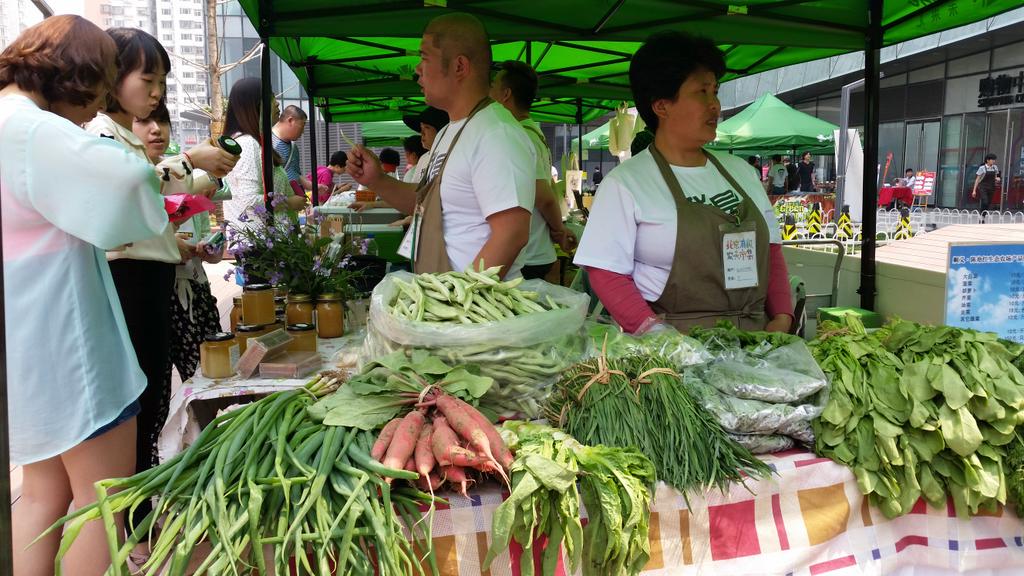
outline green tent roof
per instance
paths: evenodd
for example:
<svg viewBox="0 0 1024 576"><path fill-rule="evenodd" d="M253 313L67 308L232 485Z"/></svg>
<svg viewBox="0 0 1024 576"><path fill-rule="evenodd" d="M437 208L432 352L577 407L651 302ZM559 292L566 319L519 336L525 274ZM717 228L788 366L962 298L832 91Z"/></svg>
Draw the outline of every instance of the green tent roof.
<svg viewBox="0 0 1024 576"><path fill-rule="evenodd" d="M610 121L597 128L583 135L583 145L585 149L594 150L607 149L609 142ZM574 138L571 143L570 151L577 151L579 148L579 138Z"/></svg>
<svg viewBox="0 0 1024 576"><path fill-rule="evenodd" d="M361 132L364 145L371 147L394 146L401 146L406 137L418 134L407 127L402 120L394 121L366 122L361 124Z"/></svg>
<svg viewBox="0 0 1024 576"><path fill-rule="evenodd" d="M492 39L495 60L518 59L529 61L541 76L540 96L560 101L568 98L567 112L537 119L564 122L576 121L575 97L584 98L585 122L600 116L620 101L629 99L628 70L629 59L644 38L659 30L683 30L713 38L727 55L728 79L788 65L864 49L871 0L705 0L553 0L539 3L509 0L239 0L259 33L270 38L271 47L296 73L310 94L326 99L329 120L398 119L401 106L415 107L421 92L413 80L420 35L430 19L449 11L473 12L484 22ZM1020 0L882 0L883 44L888 45L974 22L1020 6Z"/></svg>
<svg viewBox="0 0 1024 576"><path fill-rule="evenodd" d="M830 123L792 108L771 94L766 94L740 112L718 125L717 137L711 147L719 149L771 151L782 151L797 148L802 149L811 147L830 150L834 147L833 134L839 127Z"/></svg>

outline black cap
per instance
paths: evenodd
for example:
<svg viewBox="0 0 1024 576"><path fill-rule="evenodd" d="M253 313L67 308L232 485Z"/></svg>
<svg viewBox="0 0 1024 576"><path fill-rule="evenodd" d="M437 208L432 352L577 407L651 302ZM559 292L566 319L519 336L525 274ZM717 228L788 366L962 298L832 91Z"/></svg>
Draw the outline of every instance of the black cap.
<svg viewBox="0 0 1024 576"><path fill-rule="evenodd" d="M438 131L449 123L449 117L447 113L436 108L429 106L418 114L404 116L403 121L410 129L421 134L421 123L425 123Z"/></svg>

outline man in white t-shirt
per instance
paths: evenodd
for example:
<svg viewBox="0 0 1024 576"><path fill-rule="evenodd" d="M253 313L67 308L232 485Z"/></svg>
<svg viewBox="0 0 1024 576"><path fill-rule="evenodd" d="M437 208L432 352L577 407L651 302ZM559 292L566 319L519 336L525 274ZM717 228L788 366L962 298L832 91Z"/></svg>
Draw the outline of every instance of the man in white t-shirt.
<svg viewBox="0 0 1024 576"><path fill-rule="evenodd" d="M782 160L781 155L772 155L772 163L768 173L766 192L771 195L782 195L786 194L787 169Z"/></svg>
<svg viewBox="0 0 1024 576"><path fill-rule="evenodd" d="M500 64L499 69L491 84L490 97L505 106L524 128L535 150L537 158L536 167L535 208L531 221L530 241L519 257L523 266L522 273L526 279L544 279L556 260L556 253L552 242L558 243L567 253L575 246L576 238L565 227L562 221L562 213L552 188L550 175L551 155L539 125L529 117L529 111L537 92L538 80L536 72L525 62L510 60Z"/></svg>
<svg viewBox="0 0 1024 576"><path fill-rule="evenodd" d="M448 113L451 121L437 137L432 147L428 178L434 178L444 165L440 188L444 243L450 269L457 270L481 266L501 266L503 275L518 274L517 257L528 242L535 187L534 154L528 138L514 117L500 103L485 104L489 88L490 46L485 29L476 17L462 13L450 13L435 18L427 25L420 47L421 60L416 70L427 103ZM417 209L415 186L384 176L378 158L360 145L351 152L347 170L355 180L371 188L396 209L410 215ZM422 235L437 233L423 228ZM453 140L461 130L457 144L453 147ZM468 123L469 116L484 103Z"/></svg>

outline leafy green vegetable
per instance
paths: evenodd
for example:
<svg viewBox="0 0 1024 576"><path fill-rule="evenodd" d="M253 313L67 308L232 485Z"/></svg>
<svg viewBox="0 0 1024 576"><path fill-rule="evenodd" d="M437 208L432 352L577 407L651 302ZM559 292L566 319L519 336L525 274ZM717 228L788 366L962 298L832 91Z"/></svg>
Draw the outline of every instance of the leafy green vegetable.
<svg viewBox="0 0 1024 576"><path fill-rule="evenodd" d="M1003 474L1006 443L1019 450L1024 464L1024 446L1017 446L1013 430L1024 414L1024 377L1014 363L1020 361L1021 346L999 340L992 334L944 326L930 327L897 320L870 335L855 317L847 317L842 324L826 323L818 340L811 344L815 356L832 381L829 403L814 424L817 453L852 467L860 488L890 518L907 513L921 496L934 506L944 506L949 493L960 516L966 516L1005 503L1008 485L1013 490L1012 473Z"/></svg>
<svg viewBox="0 0 1024 576"><path fill-rule="evenodd" d="M494 383L493 379L481 375L475 366L451 366L424 350L396 351L365 365L362 372L352 378L336 392L323 398L308 408L309 417L330 426L342 426L368 430L379 428L392 419L408 411L418 395L433 385L474 405L478 404L478 399L489 391Z"/></svg>
<svg viewBox="0 0 1024 576"><path fill-rule="evenodd" d="M541 556L543 574L553 574L560 554L560 542L565 549L570 571L574 572L582 566L583 576L608 576L635 575L641 571L649 559L649 524L654 470L650 460L637 450L583 445L565 433L545 425L508 420L500 431L508 446L517 452L512 469L512 490L509 498L497 508L492 519L492 542L483 564L485 571L497 555L506 549L513 537L524 549L520 569L522 574L533 574L534 566L532 545L542 535L548 535L548 544ZM588 525L584 528L580 519L580 498L587 510Z"/></svg>

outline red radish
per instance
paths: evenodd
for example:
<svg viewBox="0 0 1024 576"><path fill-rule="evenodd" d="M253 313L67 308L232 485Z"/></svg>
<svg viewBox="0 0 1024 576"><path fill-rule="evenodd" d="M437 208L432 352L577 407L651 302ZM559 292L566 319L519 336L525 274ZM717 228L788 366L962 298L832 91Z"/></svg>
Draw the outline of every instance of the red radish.
<svg viewBox="0 0 1024 576"><path fill-rule="evenodd" d="M404 417L395 432L382 464L386 467L396 469L402 469L407 461L413 454L420 431L426 421L422 412L414 410Z"/></svg>
<svg viewBox="0 0 1024 576"><path fill-rule="evenodd" d="M455 402L451 396L442 393L437 396L436 403L437 407L444 415L450 427L462 437L469 441L471 445L477 452L485 455L500 468L500 464L494 457L487 435L469 413ZM502 468L499 473L507 485L509 482L507 476Z"/></svg>
<svg viewBox="0 0 1024 576"><path fill-rule="evenodd" d="M463 468L456 466L451 466L447 467L443 467L444 480L453 484L458 483L461 489L459 493L468 498L467 487L474 482L468 478Z"/></svg>
<svg viewBox="0 0 1024 576"><path fill-rule="evenodd" d="M469 468L488 473L498 472L498 468L496 464L482 456L467 450L460 450L451 454L452 458L452 465L464 468Z"/></svg>
<svg viewBox="0 0 1024 576"><path fill-rule="evenodd" d="M374 460L381 461L385 455L397 429L403 418L395 418L387 423L383 428L380 433L371 450L370 455Z"/></svg>
<svg viewBox="0 0 1024 576"><path fill-rule="evenodd" d="M431 443L432 451L438 465L445 466L451 465L451 450L459 447L458 437L452 429L448 426L446 418L442 417L436 417L433 423L433 429Z"/></svg>
<svg viewBox="0 0 1024 576"><path fill-rule="evenodd" d="M433 427L430 423L426 423L421 430L414 453L415 463L415 469L421 476L427 476L435 465L435 458L432 450L431 443Z"/></svg>
<svg viewBox="0 0 1024 576"><path fill-rule="evenodd" d="M443 481L433 472L426 476L422 476L416 481L419 488L424 491L432 493L440 489L443 483Z"/></svg>
<svg viewBox="0 0 1024 576"><path fill-rule="evenodd" d="M452 397L456 404L461 406L478 424L487 436L492 449L496 454L499 462L507 471L511 468L514 458L511 452L506 445L494 425L480 412L476 408L456 397Z"/></svg>

